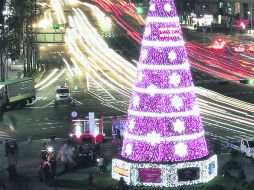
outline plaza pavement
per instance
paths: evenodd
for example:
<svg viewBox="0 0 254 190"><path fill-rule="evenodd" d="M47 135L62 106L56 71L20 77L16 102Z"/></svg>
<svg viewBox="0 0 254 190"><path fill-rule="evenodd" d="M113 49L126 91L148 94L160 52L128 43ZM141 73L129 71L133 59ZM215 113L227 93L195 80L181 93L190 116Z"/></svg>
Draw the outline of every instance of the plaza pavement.
<svg viewBox="0 0 254 190"><path fill-rule="evenodd" d="M34 140L31 142L26 141L18 142L18 150L17 163L16 170L17 168L18 179L16 183L9 182L8 175L6 168L8 165L9 161L7 157L3 155L0 156L0 177L5 183L7 187L7 190L60 190L66 190L76 188L86 189L86 190L90 189L87 184L89 175L98 176L100 177L99 168L95 165L88 167L80 168L76 168L76 170L71 170L67 173L60 175L54 179L52 183L48 182L55 187L50 187L44 183L39 182L38 171L38 167L41 160L40 153L43 142L49 142L49 139L41 139L39 140ZM219 155L219 167L223 166L227 162L230 160L236 160L245 172L247 181L251 181L254 180L254 164L249 158L245 158L240 155L236 157L233 157L227 153L223 153ZM105 156L108 161L108 173L111 169L110 163L113 155L113 148L111 143L111 139L109 136L101 146L101 151ZM66 141L66 139L56 139L56 152ZM57 174L61 174L63 170L63 165L59 162L57 169ZM106 188L108 184L99 184Z"/></svg>

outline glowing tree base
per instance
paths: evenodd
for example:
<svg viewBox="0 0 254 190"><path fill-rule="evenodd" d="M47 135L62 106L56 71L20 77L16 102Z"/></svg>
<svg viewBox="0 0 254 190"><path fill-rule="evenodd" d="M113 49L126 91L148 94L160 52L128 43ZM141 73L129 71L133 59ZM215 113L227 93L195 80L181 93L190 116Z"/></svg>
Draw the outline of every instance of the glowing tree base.
<svg viewBox="0 0 254 190"><path fill-rule="evenodd" d="M118 180L119 180L122 176L128 185L139 186L146 186L169 187L173 187L185 185L192 185L196 184L205 183L213 179L217 174L217 155L211 155L203 158L199 160L191 161L187 161L176 163L143 163L133 162L126 160L114 158L112 161L112 178Z"/></svg>

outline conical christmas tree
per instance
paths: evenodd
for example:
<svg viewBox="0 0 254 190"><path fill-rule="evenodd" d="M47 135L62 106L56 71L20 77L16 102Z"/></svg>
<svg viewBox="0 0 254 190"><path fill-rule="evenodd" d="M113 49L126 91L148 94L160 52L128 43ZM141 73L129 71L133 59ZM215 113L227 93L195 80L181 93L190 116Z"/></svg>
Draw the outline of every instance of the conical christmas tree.
<svg viewBox="0 0 254 190"><path fill-rule="evenodd" d="M163 162L173 162L195 160L206 156L209 154L204 134L204 130L199 112L193 83L182 33L175 5L174 0L151 0L143 39L142 43L141 54L138 65L137 81L133 90L133 94L128 112L128 123L125 131L122 150L121 154L125 159L140 162Z"/></svg>

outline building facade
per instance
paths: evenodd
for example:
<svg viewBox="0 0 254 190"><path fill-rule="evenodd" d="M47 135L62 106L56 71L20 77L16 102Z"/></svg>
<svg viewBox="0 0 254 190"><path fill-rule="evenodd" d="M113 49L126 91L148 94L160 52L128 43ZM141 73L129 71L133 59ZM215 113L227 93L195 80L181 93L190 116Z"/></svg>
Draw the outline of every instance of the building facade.
<svg viewBox="0 0 254 190"><path fill-rule="evenodd" d="M197 0L195 4L195 10L198 15L207 14L211 14L215 16L221 15L222 16L229 17L233 17L236 19L245 19L251 21L252 19L253 14L254 0Z"/></svg>

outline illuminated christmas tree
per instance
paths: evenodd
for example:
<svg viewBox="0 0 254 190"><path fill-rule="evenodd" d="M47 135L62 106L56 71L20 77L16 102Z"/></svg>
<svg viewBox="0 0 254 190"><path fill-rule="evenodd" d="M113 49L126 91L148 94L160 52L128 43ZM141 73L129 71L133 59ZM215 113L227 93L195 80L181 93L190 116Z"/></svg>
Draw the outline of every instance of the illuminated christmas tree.
<svg viewBox="0 0 254 190"><path fill-rule="evenodd" d="M142 43L141 54L138 66L138 78L134 88L128 115L128 125L125 134L121 156L134 161L159 162L171 162L191 160L201 158L208 155L208 151L203 128L197 105L197 101L195 93L183 38L174 3L172 0L152 0L148 15L146 22L146 26Z"/></svg>
<svg viewBox="0 0 254 190"><path fill-rule="evenodd" d="M134 88L128 112L128 120L125 131L122 150L121 154L124 159L112 162L112 172L113 178L117 179L121 176L124 176L126 181L138 185L173 186L201 183L208 181L216 175L217 160L215 155L209 158L209 154L205 138L205 134L198 107L193 83L182 33L175 5L174 0L151 0L142 43L140 59L137 68L137 79ZM191 173L191 175L186 175L186 173Z"/></svg>

